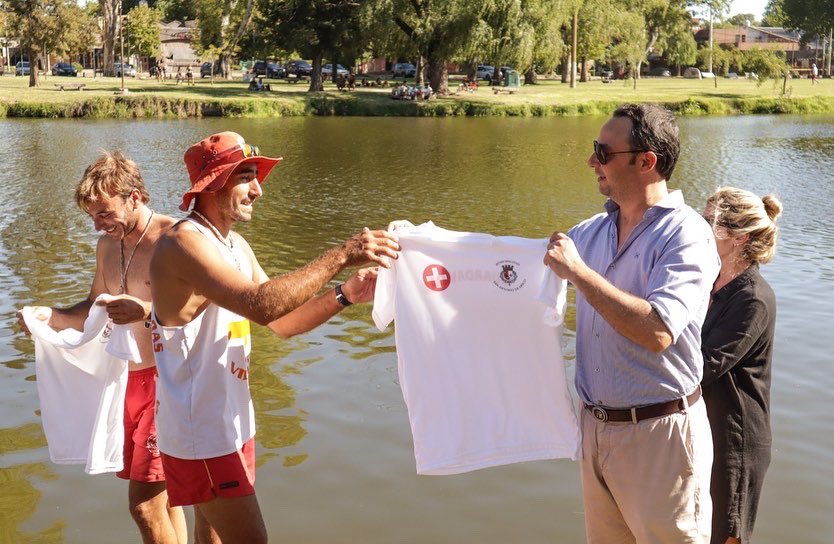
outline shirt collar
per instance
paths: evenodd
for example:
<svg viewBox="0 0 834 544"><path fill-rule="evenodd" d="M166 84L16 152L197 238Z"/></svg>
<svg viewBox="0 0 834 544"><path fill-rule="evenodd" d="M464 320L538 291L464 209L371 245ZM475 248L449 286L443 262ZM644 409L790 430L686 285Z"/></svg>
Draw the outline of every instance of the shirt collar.
<svg viewBox="0 0 834 544"><path fill-rule="evenodd" d="M644 214L644 218L650 218L662 213L666 210L672 210L680 208L684 205L684 199L681 190L670 190L666 196L648 209ZM619 210L619 205L609 198L604 205L609 216Z"/></svg>

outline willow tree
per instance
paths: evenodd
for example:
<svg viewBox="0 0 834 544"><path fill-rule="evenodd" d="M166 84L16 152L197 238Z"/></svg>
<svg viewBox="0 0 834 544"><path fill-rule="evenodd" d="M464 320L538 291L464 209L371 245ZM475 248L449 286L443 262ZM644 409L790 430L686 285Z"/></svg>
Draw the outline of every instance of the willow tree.
<svg viewBox="0 0 834 544"><path fill-rule="evenodd" d="M535 84L537 80L537 71L544 73L550 73L562 56L566 47L559 30L568 18L569 14L567 3L548 0L522 0L523 10L523 20L529 23L534 31L531 64L526 67L522 64L518 66L524 70L525 78L525 84Z"/></svg>
<svg viewBox="0 0 834 544"><path fill-rule="evenodd" d="M426 63L430 84L440 94L448 94L448 63L465 51L469 45L473 31L477 26L484 8L484 3L465 0L390 0L390 15L395 24L406 37Z"/></svg>
<svg viewBox="0 0 834 544"><path fill-rule="evenodd" d="M691 26L691 16L687 11L687 4L685 0L621 0L623 6L627 12L643 17L645 34L642 53L633 72L635 78L640 78L640 69L645 59L656 49L662 51L670 39L677 35L681 25Z"/></svg>
<svg viewBox="0 0 834 544"><path fill-rule="evenodd" d="M578 40L578 56L581 63L581 81L586 82L588 78L587 60L595 60L602 59L615 36L620 9L612 0L585 0L579 11Z"/></svg>
<svg viewBox="0 0 834 544"><path fill-rule="evenodd" d="M640 66L645 57L645 47L647 31L644 18L639 13L629 12L620 12L617 17L613 44L607 54L608 59L629 66L630 74L633 79L633 88L637 89L637 82Z"/></svg>

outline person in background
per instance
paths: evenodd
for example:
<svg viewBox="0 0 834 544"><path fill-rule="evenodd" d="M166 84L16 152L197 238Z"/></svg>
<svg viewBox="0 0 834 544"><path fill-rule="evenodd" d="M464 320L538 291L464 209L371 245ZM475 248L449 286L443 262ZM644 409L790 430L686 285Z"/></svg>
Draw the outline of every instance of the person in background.
<svg viewBox="0 0 834 544"><path fill-rule="evenodd" d="M770 398L771 373L776 311L776 300L772 289L760 274L759 267L774 258L778 229L775 223L783 208L776 196L768 195L761 198L748 191L730 187L720 189L708 199L703 217L713 226L722 267L713 286L711 300L702 331L702 351L704 360L703 393L713 436L714 452L711 486L713 505L712 544L737 544L750 542L763 483L771 459Z"/></svg>

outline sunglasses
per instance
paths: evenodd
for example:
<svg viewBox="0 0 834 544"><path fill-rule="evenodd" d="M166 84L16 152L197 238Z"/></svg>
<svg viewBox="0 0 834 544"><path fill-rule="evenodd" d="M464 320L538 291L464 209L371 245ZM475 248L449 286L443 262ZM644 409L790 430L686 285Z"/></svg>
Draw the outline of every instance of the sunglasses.
<svg viewBox="0 0 834 544"><path fill-rule="evenodd" d="M228 156L237 153L242 152L242 158L247 158L260 155L258 146L247 144L242 144L213 155L207 162L210 163L221 160L227 159Z"/></svg>
<svg viewBox="0 0 834 544"><path fill-rule="evenodd" d="M607 150L607 145L594 140L593 142L594 148L594 153L597 160L601 165L607 165L608 157L612 155L632 153L637 153L646 152L650 150L641 149L613 152Z"/></svg>

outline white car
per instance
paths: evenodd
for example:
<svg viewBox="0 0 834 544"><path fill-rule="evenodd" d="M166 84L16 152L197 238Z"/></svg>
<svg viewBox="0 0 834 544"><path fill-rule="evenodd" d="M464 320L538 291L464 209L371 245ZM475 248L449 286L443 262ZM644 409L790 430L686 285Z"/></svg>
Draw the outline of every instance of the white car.
<svg viewBox="0 0 834 544"><path fill-rule="evenodd" d="M495 68L489 65L478 65L476 72L476 79L481 80L491 81L494 74Z"/></svg>
<svg viewBox="0 0 834 544"><path fill-rule="evenodd" d="M137 73L135 67L130 64L124 63L124 75L127 77L136 77ZM114 72L117 77L121 77L122 73L122 63L114 63Z"/></svg>
<svg viewBox="0 0 834 544"><path fill-rule="evenodd" d="M333 65L329 63L322 66L322 75L328 77L332 75ZM338 64L336 69L337 75L341 75L346 77L349 75L349 71L340 64Z"/></svg>

